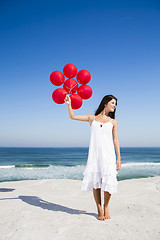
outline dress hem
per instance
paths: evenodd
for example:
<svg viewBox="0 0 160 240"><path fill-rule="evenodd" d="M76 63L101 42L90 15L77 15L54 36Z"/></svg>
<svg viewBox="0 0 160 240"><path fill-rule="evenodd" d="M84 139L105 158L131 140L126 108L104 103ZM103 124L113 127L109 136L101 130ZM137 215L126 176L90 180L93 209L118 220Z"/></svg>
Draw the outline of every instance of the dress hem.
<svg viewBox="0 0 160 240"><path fill-rule="evenodd" d="M87 187L86 184L82 183L81 191L87 192L89 191L93 191L93 188L96 189L100 188L101 190L101 191L105 192L106 191L110 193L111 194L119 192L117 190L118 181L116 185L104 185L100 183L94 184L90 184L89 186L89 183Z"/></svg>

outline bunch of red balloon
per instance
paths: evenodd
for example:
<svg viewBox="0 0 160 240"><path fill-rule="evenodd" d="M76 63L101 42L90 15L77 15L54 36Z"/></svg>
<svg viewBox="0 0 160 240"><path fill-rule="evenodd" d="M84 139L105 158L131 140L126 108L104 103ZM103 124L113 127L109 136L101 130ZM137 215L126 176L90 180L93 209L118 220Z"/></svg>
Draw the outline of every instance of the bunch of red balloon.
<svg viewBox="0 0 160 240"><path fill-rule="evenodd" d="M78 109L82 106L83 100L89 99L92 95L92 89L89 85L85 85L91 80L91 74L86 70L80 70L77 74L77 68L74 64L68 63L63 69L63 73L59 71L55 71L51 73L50 78L51 83L56 86L61 86L63 83L63 88L58 88L53 92L52 97L53 101L58 104L63 104L65 98L68 93L68 95L70 94L71 103L71 107L74 109ZM77 81L74 79L72 79L76 76ZM78 87L78 83L83 85L79 86ZM64 80L66 76L67 80Z"/></svg>

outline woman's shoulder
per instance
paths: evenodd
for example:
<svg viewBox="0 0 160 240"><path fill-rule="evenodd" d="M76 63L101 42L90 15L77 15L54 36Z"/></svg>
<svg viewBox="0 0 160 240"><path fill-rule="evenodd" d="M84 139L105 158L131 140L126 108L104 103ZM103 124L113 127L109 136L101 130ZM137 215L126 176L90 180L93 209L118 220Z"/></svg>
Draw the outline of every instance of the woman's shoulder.
<svg viewBox="0 0 160 240"><path fill-rule="evenodd" d="M88 121L91 127L93 120L94 122L95 116L94 114L93 114L88 114Z"/></svg>
<svg viewBox="0 0 160 240"><path fill-rule="evenodd" d="M93 121L95 119L95 115L93 114L88 114L88 119L89 121Z"/></svg>
<svg viewBox="0 0 160 240"><path fill-rule="evenodd" d="M111 122L112 120L113 127L118 125L118 123L116 119L112 119Z"/></svg>
<svg viewBox="0 0 160 240"><path fill-rule="evenodd" d="M94 118L95 115L93 114L86 114L89 116L87 117Z"/></svg>

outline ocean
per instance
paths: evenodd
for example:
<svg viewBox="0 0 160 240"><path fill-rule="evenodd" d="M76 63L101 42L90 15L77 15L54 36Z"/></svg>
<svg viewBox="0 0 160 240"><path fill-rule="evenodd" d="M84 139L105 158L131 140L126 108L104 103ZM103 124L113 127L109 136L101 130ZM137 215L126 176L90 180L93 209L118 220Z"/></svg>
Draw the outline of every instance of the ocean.
<svg viewBox="0 0 160 240"><path fill-rule="evenodd" d="M83 180L83 172L85 168L87 162L88 152L88 147L79 147L39 148L16 148L0 147L0 182L7 181L31 180L42 179L62 179ZM119 181L127 179L141 178L145 178L157 176L160 176L160 147L120 147L121 157L121 169L117 173L117 180Z"/></svg>

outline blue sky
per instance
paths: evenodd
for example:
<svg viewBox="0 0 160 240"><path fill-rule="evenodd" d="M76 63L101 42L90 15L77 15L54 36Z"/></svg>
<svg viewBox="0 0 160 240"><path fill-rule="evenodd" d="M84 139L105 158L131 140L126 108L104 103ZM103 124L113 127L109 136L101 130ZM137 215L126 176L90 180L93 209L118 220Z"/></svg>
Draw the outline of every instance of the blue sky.
<svg viewBox="0 0 160 240"><path fill-rule="evenodd" d="M73 110L77 115L94 114L103 96L111 93L119 99L116 112L116 118L119 127L118 134L121 147L160 147L160 129L159 125L160 115L159 101L160 77L160 2L155 0L135 1L102 0L96 1L34 1L13 1L0 1L0 37L1 41L0 48L0 63L1 67L0 76L0 107L1 111L0 124L0 146L33 147L85 147L89 146L90 126L88 122L74 121L69 118L66 104L58 105L51 100L52 92L57 88L51 84L49 78L51 72L57 70L62 71L64 66L68 63L76 64L78 70L86 69L90 72L92 77L89 84L93 90L92 98L84 101L82 107L78 110Z"/></svg>

